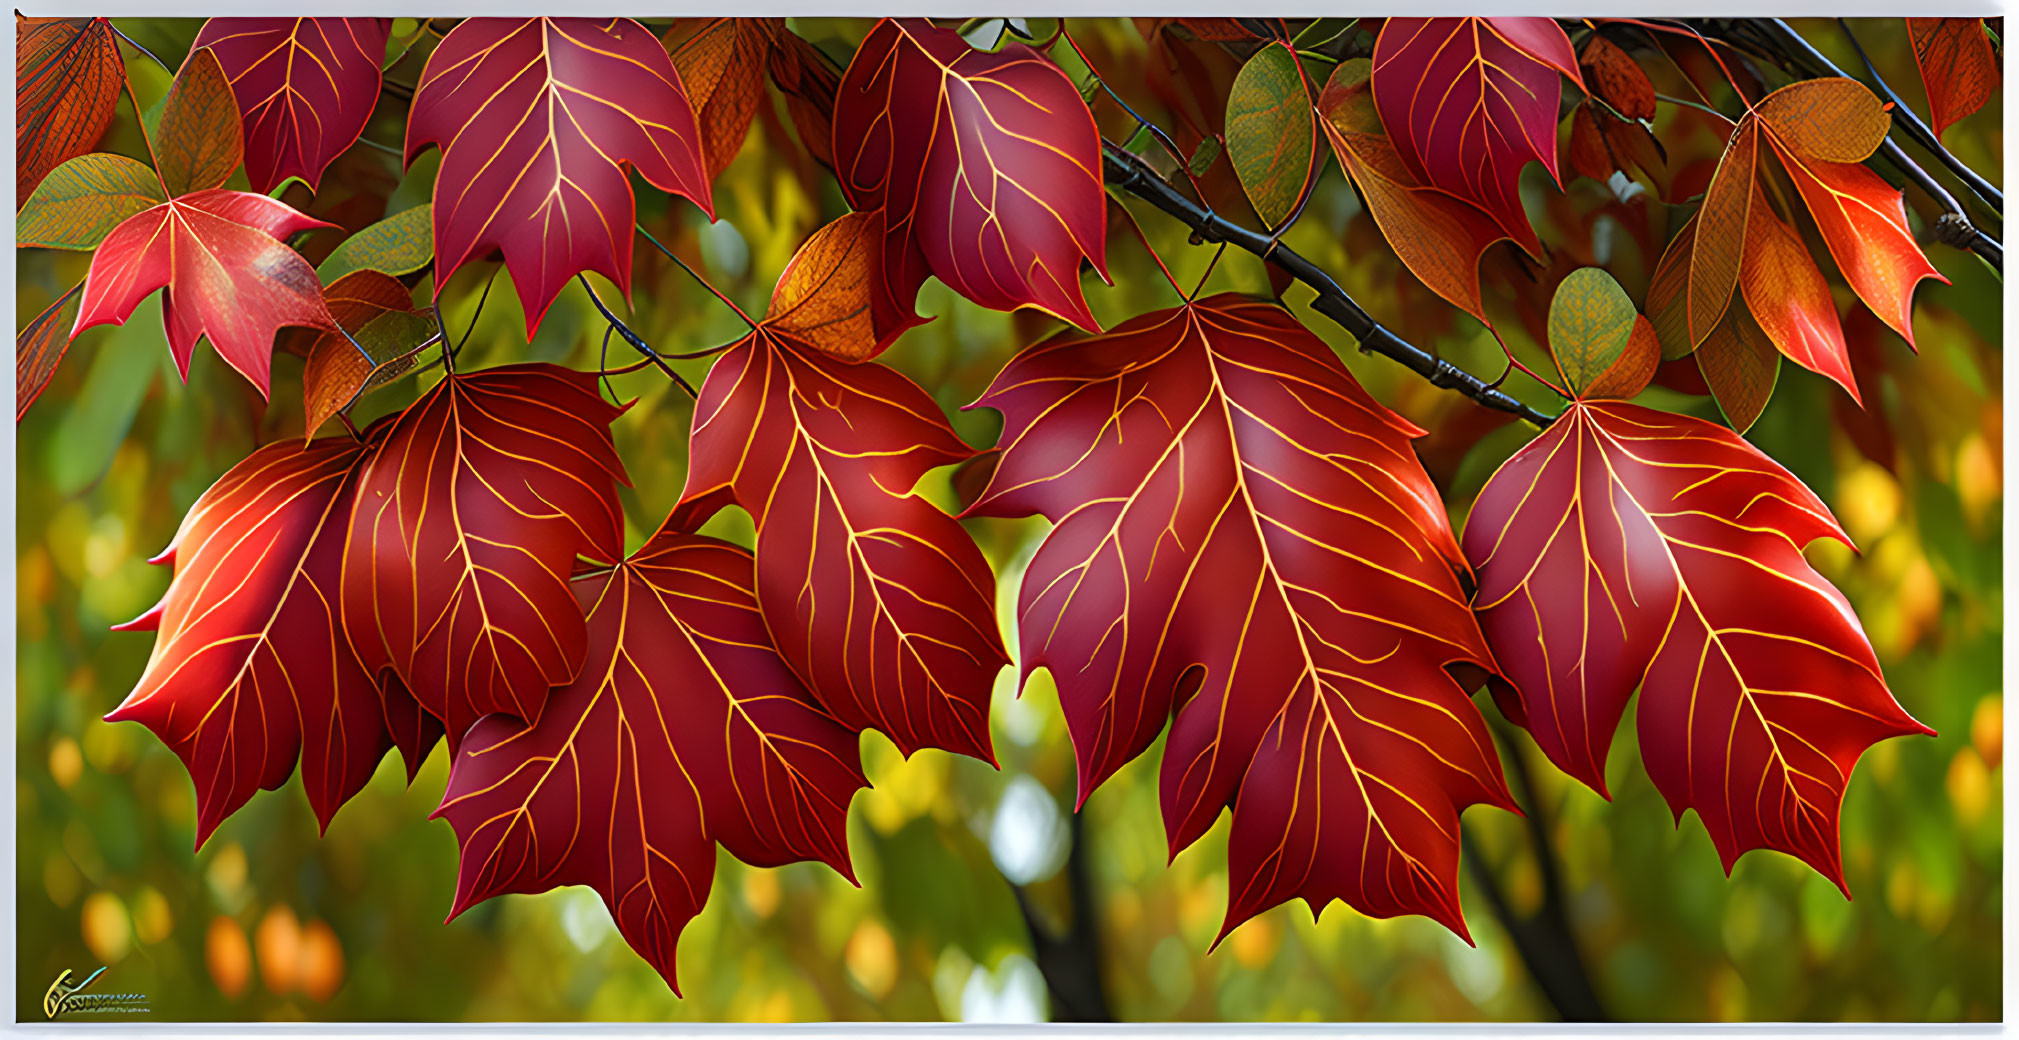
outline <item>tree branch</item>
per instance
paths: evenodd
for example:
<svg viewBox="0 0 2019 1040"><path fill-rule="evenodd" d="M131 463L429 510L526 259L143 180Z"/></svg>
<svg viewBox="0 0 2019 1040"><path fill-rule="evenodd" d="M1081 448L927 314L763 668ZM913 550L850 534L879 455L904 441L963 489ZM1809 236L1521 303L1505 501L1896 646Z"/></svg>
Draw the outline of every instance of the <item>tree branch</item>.
<svg viewBox="0 0 2019 1040"><path fill-rule="evenodd" d="M692 398L698 398L698 392L667 363L665 359L615 315L603 302L588 282L585 275L578 275L578 279L594 305L618 335L658 368Z"/></svg>
<svg viewBox="0 0 2019 1040"><path fill-rule="evenodd" d="M1518 792L1530 845L1537 862L1543 897L1532 918L1517 915L1490 865L1479 856L1476 839L1460 825L1465 862L1542 993L1564 1021L1611 1021L1611 1017L1597 994L1568 915L1567 901L1559 864L1550 840L1549 813L1538 797L1523 742L1498 723L1493 727L1503 752L1501 756Z"/></svg>
<svg viewBox="0 0 2019 1040"><path fill-rule="evenodd" d="M1295 251L1264 234L1241 227L1196 204L1165 181L1137 156L1104 138L1103 155L1108 185L1140 197L1188 226L1203 240L1229 244L1275 264L1318 293L1311 307L1335 321L1358 340L1362 352L1376 353L1403 364L1438 387L1453 389L1486 407L1512 414L1541 429L1554 420L1465 370L1407 342L1371 318L1329 275Z"/></svg>
<svg viewBox="0 0 2019 1040"><path fill-rule="evenodd" d="M2002 273L2002 245L1996 237L1975 226L1958 200L1911 157L1890 135L1880 145L1878 154L1937 203L1945 212L1936 226L1937 238L1946 244L1970 250ZM1764 53L1783 66L1808 75L1850 77L1780 18L1730 20L1732 24L1758 37L1748 49ZM1909 136L1930 150L1983 201L2002 214L2002 194L1941 147L1918 117L1880 80L1880 90L1896 102L1893 126L1905 128ZM1725 40L1720 20L1707 20L1698 30L1706 36Z"/></svg>
<svg viewBox="0 0 2019 1040"><path fill-rule="evenodd" d="M1083 813L1069 813L1071 847L1064 868L1071 904L1069 927L1060 933L1048 925L1022 885L1009 883L1030 934L1034 958L1051 996L1053 1022L1115 1022L1106 995L1102 974L1102 951L1092 883L1086 852Z"/></svg>

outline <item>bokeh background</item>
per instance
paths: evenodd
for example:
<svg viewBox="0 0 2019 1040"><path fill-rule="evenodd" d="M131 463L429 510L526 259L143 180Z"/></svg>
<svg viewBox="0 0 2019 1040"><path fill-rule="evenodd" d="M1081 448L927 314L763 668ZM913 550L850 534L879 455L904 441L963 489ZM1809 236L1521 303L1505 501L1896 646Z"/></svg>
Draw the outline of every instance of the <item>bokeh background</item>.
<svg viewBox="0 0 2019 1040"><path fill-rule="evenodd" d="M880 734L862 737L871 789L855 798L848 828L860 889L818 864L753 870L722 854L712 901L680 940L681 1001L618 938L598 897L584 888L492 900L445 926L457 864L449 825L426 819L445 785L446 753L438 749L409 789L394 758L320 838L298 785L259 795L195 853L192 787L177 760L139 725L100 722L138 679L153 637L106 630L151 606L170 576L147 563L203 488L260 442L301 433L298 359L278 357L271 405L206 349L179 382L151 300L128 326L85 335L17 434L18 1017L40 1019L40 996L60 970L110 967L99 988L148 993L156 1019L371 1020L1044 1019L1054 1012L1026 915L1091 961L1110 1012L1126 1020L1518 1020L1555 1017L1507 922L1562 921L1604 1012L1641 1020L1996 1020L2002 1017L2002 409L2000 280L1971 255L1931 243L1926 251L1952 284L1923 283L1915 309L1918 356L1838 289L1869 410L1792 363L1751 439L1823 495L1862 549L1814 545L1809 555L1858 608L1899 701L1941 735L1884 742L1859 764L1842 818L1850 901L1793 858L1756 851L1726 878L1697 819L1675 823L1641 769L1632 725L1623 727L1609 767L1610 803L1560 776L1523 740L1501 744L1533 778L1516 792L1543 826L1480 807L1469 813L1464 903L1476 950L1427 920L1372 921L1337 903L1316 919L1300 902L1264 914L1207 954L1226 902L1225 822L1167 866L1155 792L1159 745L1100 789L1072 825L1073 761L1052 685L1041 673L1021 695L1005 670L991 716L1001 769L932 750L904 760ZM804 235L846 209L830 176L803 155L773 97L716 189L718 224L640 184L640 221L752 310ZM1661 244L1689 210L1661 202L1653 182L1568 180L1562 194L1534 167L1524 183L1531 215L1562 269L1523 268L1504 244L1487 260L1489 305L1530 363L1544 365L1527 328L1564 269L1600 262L1639 300ZM1334 165L1286 242L1327 269L1381 322L1489 378L1502 364L1486 331L1423 290L1395 261ZM1378 397L1433 431L1422 450L1458 521L1490 471L1529 436L1380 358L1363 356L1292 287L1285 299ZM904 336L885 358L934 392L971 444L992 444L1000 424L992 412L958 413L1012 352L1056 327L1038 315L985 312L931 283L919 307L939 319ZM1169 84L1198 83L1206 123L1238 61L1140 19L1075 20L1072 30L1121 96L1185 139L1186 103ZM531 345L505 273L479 313L477 295L498 264L472 264L446 290L445 316L479 364L537 358L595 367L605 327L580 290L564 292ZM681 489L690 401L650 370L613 380L634 406L615 427L635 488L624 495L633 546L658 524ZM392 150L359 144L333 168L320 197L293 186L289 201L351 230L428 199L436 153L404 171ZM662 351L693 351L735 338L738 318L641 242L631 323ZM1105 324L1176 301L1123 222L1109 233L1114 287L1087 280L1089 302ZM1700 118L1665 104L1656 127L1669 151L1670 199L1699 192L1719 142ZM1038 520L970 525L999 576L1000 614L1014 648L1013 590L1045 527ZM15 319L22 324L83 275L87 256L20 250ZM1901 21L1851 23L1888 82L1926 112ZM1944 137L1956 155L1999 183L2003 112L1998 98ZM1200 277L1214 252L1145 204L1128 207L1183 283ZM115 20L136 43L178 66L198 20ZM844 61L867 21L793 19L793 28ZM1206 288L1269 292L1261 263L1230 252ZM143 107L166 91L168 73L128 47L128 71ZM1797 21L1804 34L1847 69L1858 61L1833 22ZM405 104L386 96L365 138L398 149ZM1710 399L1656 386L1643 402L1716 419ZM125 106L102 149L145 156ZM1636 52L1667 94L1688 90L1644 39ZM361 420L404 404L417 390L411 378L367 401ZM942 469L921 490L955 508L963 475ZM1105 134L1128 139L1134 120L1097 98ZM1538 406L1550 395L1519 374L1507 386ZM387 74L411 84L427 42ZM747 541L748 519L734 513L712 529ZM1917 230L1937 211L1910 191ZM302 247L316 261L338 238L324 234ZM1053 52L1078 79L1086 69L1063 45ZM698 386L706 361L680 365Z"/></svg>

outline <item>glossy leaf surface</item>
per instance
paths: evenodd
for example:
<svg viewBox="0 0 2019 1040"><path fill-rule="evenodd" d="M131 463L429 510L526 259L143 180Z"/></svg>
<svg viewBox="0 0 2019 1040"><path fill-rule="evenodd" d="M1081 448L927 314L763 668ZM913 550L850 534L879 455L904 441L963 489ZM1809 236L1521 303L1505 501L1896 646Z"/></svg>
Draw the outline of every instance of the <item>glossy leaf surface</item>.
<svg viewBox="0 0 2019 1040"><path fill-rule="evenodd" d="M286 325L335 329L313 268L283 242L292 233L329 225L266 196L216 188L178 197L134 215L116 227L94 254L84 287L80 312L71 336L99 324L124 324L143 297L163 288L162 307L170 347L184 379L198 337L207 337L224 359L264 394L268 393L275 332Z"/></svg>
<svg viewBox="0 0 2019 1040"><path fill-rule="evenodd" d="M630 19L543 18L525 19L472 18L459 23L430 56L415 92L404 148L408 163L431 143L444 148L432 198L437 292L463 265L501 250L524 305L529 339L562 286L582 270L603 274L629 295L635 205L627 168L658 188L689 198L714 215L697 126L678 75L657 38Z"/></svg>
<svg viewBox="0 0 2019 1040"><path fill-rule="evenodd" d="M848 801L866 783L858 761L858 736L825 713L773 648L753 592L750 553L710 538L662 532L612 571L574 580L574 590L588 616L588 659L577 681L556 691L539 723L529 726L502 714L478 722L456 756L440 810L458 834L461 861L453 916L494 895L584 884L601 894L625 939L676 989L675 946L681 930L706 904L716 867L716 843L753 866L817 859L853 879L844 830Z"/></svg>
<svg viewBox="0 0 2019 1040"><path fill-rule="evenodd" d="M1523 248L1539 258L1542 250L1520 202L1517 184L1521 170L1530 160L1540 161L1554 177L1561 74L1581 84L1574 53L1561 28L1547 18L1444 18L1387 18L1376 40L1371 78L1375 103L1402 159L1420 180L1480 206Z"/></svg>
<svg viewBox="0 0 2019 1040"><path fill-rule="evenodd" d="M1354 59L1338 65L1317 104L1321 122L1343 169L1349 174L1386 239L1413 274L1444 299L1487 324L1480 286L1478 260L1491 245L1508 237L1486 212L1465 200L1419 182L1397 153L1382 126L1369 88L1367 59Z"/></svg>
<svg viewBox="0 0 2019 1040"><path fill-rule="evenodd" d="M316 190L329 163L358 140L374 109L381 85L380 65L384 58L392 20L381 18L213 18L198 33L192 48L211 48L234 94L241 118L247 174L255 191L268 192L289 177L298 177Z"/></svg>
<svg viewBox="0 0 2019 1040"><path fill-rule="evenodd" d="M885 20L860 45L841 83L834 113L835 166L848 202L858 210L884 210L887 239L883 281L895 307L912 312L919 287L930 274L977 304L1001 310L1033 305L1086 329L1097 327L1079 286L1079 264L1084 257L1106 278L1104 191L1099 133L1075 85L1050 60L1020 42L993 53L972 47L956 33L916 19Z"/></svg>
<svg viewBox="0 0 2019 1040"><path fill-rule="evenodd" d="M1710 833L1727 871L1745 850L1770 847L1797 856L1842 887L1837 818L1853 765L1869 746L1890 736L1930 732L1906 714L1888 691L1869 643L1845 599L1803 558L1800 547L1821 536L1848 541L1824 505L1793 476L1730 431L1702 421L1619 402L1580 402L1492 476L1467 522L1465 546L1480 578L1476 606L1505 675L1517 688L1525 726L1557 766L1603 794L1605 754L1635 686L1643 687L1636 720L1644 765L1676 816L1694 809Z"/></svg>
<svg viewBox="0 0 2019 1040"><path fill-rule="evenodd" d="M1457 897L1458 814L1472 803L1512 806L1486 724L1446 667L1492 662L1461 587L1462 562L1440 500L1409 445L1422 432L1369 398L1324 344L1277 307L1225 296L1136 318L1101 337L1058 336L1014 358L980 402L1005 414L1001 459L972 513L1004 517L1042 513L1057 525L1031 561L1018 596L1023 669L1047 668L1056 682L1079 765L1081 801L1171 724L1161 768L1162 813L1172 853L1196 841L1230 804L1228 930L1265 909L1300 895L1317 911L1334 897L1373 917L1423 913L1465 935Z"/></svg>
<svg viewBox="0 0 2019 1040"><path fill-rule="evenodd" d="M716 360L696 402L687 484L673 522L689 530L728 503L744 507L756 524L757 598L782 654L834 716L851 729L880 729L905 753L932 746L993 762L987 716L993 680L1007 660L995 622L992 573L978 548L955 520L912 490L925 473L975 454L955 435L932 397L896 371L874 362L846 364L765 326Z"/></svg>
<svg viewBox="0 0 2019 1040"><path fill-rule="evenodd" d="M551 688L574 680L586 652L587 628L567 584L577 556L610 563L622 556L622 520L615 489L625 474L610 441L609 425L620 410L598 397L594 376L543 364L523 364L446 377L401 414L384 432L361 478L343 566L342 608L345 627L358 654L373 670L391 669L427 710L445 723L453 749L477 718L499 711L536 723Z"/></svg>
<svg viewBox="0 0 2019 1040"><path fill-rule="evenodd" d="M219 479L191 508L166 555L175 574L161 603L133 627L160 629L153 651L135 690L106 719L141 721L181 758L196 786L198 847L259 788L278 789L301 763L304 788L322 826L365 784L392 743L377 686L344 640L336 610L346 522L366 446L348 436L302 443L289 439L262 447Z"/></svg>

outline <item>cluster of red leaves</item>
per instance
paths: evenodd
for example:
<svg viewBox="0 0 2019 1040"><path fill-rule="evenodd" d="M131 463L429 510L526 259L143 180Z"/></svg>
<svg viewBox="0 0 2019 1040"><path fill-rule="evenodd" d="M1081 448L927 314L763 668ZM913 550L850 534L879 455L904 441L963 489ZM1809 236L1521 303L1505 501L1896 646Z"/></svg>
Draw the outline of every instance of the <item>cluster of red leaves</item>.
<svg viewBox="0 0 2019 1040"><path fill-rule="evenodd" d="M1004 414L1001 450L967 514L1052 520L1018 594L1021 666L1056 679L1086 797L1169 728L1159 786L1174 854L1232 810L1226 931L1280 902L1341 900L1369 915L1425 914L1467 935L1458 900L1459 814L1476 803L1514 809L1475 690L1483 684L1561 769L1604 793L1604 756L1636 687L1645 767L1676 813L1697 811L1727 865L1753 847L1789 851L1842 885L1835 821L1853 763L1877 739L1924 730L1894 702L1848 603L1800 555L1810 539L1845 536L1815 495L1729 429L1628 404L1668 355L1693 353L1736 427L1764 408L1778 351L1858 392L1826 279L1774 202L1773 155L1855 293L1905 336L1913 286L1934 273L1910 235L1900 197L1863 166L1890 122L1867 90L1844 79L1795 83L1748 105L1694 215L1661 259L1643 318L1608 275L1562 272L1545 330L1570 409L1490 480L1459 539L1413 441L1426 433L1369 397L1330 349L1281 307L1222 295L1100 329L1081 291L1081 262L1107 274L1101 137L1080 89L1045 54L1018 42L990 51L923 20L880 20L842 72L778 21L720 19L679 27L663 42L626 18L461 21L431 53L414 94L404 154L441 146L426 259L356 270L324 287L287 237L326 225L266 196L224 187L243 162L252 188L318 181L374 111L385 19L213 20L169 92L147 163L89 152L108 121L119 56L104 20L22 23L22 244L95 251L70 333L126 318L156 288L179 365L202 336L265 393L276 330L299 325L311 434L368 388L410 369L436 324L397 277L433 266L436 292L464 265L501 253L525 304L529 337L567 280L594 270L630 292L634 173L704 209L774 84L812 161L833 170L853 211L814 233L782 272L766 315L716 360L696 400L686 491L666 523L627 556L610 405L591 375L539 363L452 374L363 432L263 446L203 494L160 559L175 568L162 604L127 627L160 631L141 682L110 718L142 721L183 759L197 787L199 844L258 789L279 787L296 768L323 825L396 747L410 774L445 736L453 761L441 808L463 847L454 913L495 894L588 884L670 985L679 930L706 903L716 844L757 866L816 859L850 875L844 828L861 731L990 760L989 691L1005 663L988 563L957 521L913 490L924 473L974 456L925 390L874 358L910 326L928 276L983 307L1034 307L1080 327L1020 352L977 404ZM1652 85L1627 52L1595 32L1579 56L1555 21L1533 18L1395 18L1315 95L1291 48L1265 42L1229 89L1262 94L1185 116L1191 141L1263 139L1278 114L1303 128L1306 171L1234 157L1257 213L1292 214L1315 172L1316 122L1400 258L1431 290L1483 322L1479 256L1502 238L1544 257L1517 190L1530 160L1554 174L1562 79L1589 93L1572 114L1572 167L1589 176L1660 168ZM1257 37L1232 21L1146 28L1166 73ZM23 334L24 410L61 355L62 300ZM693 533L732 503L754 520L754 551ZM1969 42L1917 29L1918 54ZM1952 91L1936 119L1973 104Z"/></svg>

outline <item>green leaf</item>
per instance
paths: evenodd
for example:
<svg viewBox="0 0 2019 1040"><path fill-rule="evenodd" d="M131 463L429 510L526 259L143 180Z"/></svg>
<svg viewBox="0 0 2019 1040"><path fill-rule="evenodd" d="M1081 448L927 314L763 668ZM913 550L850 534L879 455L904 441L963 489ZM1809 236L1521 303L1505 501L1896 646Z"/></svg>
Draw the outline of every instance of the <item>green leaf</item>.
<svg viewBox="0 0 2019 1040"><path fill-rule="evenodd" d="M136 159L109 153L91 153L70 159L51 172L32 193L17 216L17 245L84 251L95 249L121 221L167 200L156 171Z"/></svg>
<svg viewBox="0 0 2019 1040"><path fill-rule="evenodd" d="M396 277L413 273L427 267L433 256L431 229L432 206L423 204L396 213L359 231L340 244L318 268L318 274L326 285L356 270L372 270Z"/></svg>
<svg viewBox="0 0 2019 1040"><path fill-rule="evenodd" d="M1572 272L1560 283L1551 304L1548 317L1549 346L1559 368L1571 391L1580 395L1618 362L1628 347L1638 313L1633 303L1611 275L1598 267L1585 267Z"/></svg>
<svg viewBox="0 0 2019 1040"><path fill-rule="evenodd" d="M1294 53L1279 43L1271 43L1251 57L1238 73L1229 93L1226 118L1226 149L1237 176L1260 218L1273 230L1292 213L1315 164L1316 120Z"/></svg>
<svg viewBox="0 0 2019 1040"><path fill-rule="evenodd" d="M1217 137L1206 137L1200 143L1190 160L1187 168L1194 177L1205 175L1224 150Z"/></svg>

